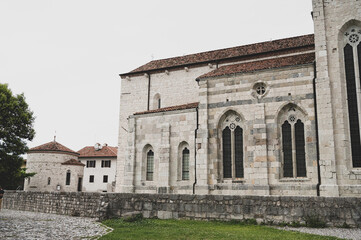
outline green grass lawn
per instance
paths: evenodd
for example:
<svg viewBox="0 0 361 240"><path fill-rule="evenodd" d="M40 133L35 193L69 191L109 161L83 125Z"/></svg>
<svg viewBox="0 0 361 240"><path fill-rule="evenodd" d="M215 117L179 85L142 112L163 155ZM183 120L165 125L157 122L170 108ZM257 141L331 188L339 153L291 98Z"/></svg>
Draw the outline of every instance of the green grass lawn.
<svg viewBox="0 0 361 240"><path fill-rule="evenodd" d="M324 237L315 235L305 234L297 232L285 231L279 230L268 226L246 225L238 223L230 222L203 221L181 220L171 220L149 219L145 219L134 222L126 222L122 219L118 219L114 220L107 220L102 223L114 229L112 232L100 238L101 240L110 239L192 239L225 239L229 240L236 239L265 239L269 240L273 239L282 240L288 239L292 240L303 239L339 239L332 237Z"/></svg>

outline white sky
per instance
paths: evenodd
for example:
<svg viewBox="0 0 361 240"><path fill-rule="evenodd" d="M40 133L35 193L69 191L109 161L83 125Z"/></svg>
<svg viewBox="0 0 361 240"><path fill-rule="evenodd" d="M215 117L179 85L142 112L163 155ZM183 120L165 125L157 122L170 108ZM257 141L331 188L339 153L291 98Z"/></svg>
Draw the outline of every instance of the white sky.
<svg viewBox="0 0 361 240"><path fill-rule="evenodd" d="M127 72L154 59L159 59L271 40L313 33L313 23L311 17L312 5L310 0L181 0L47 0L0 0L0 83L8 83L14 94L24 93L27 101L36 118L35 123L36 137L28 146L32 147L52 141L56 130L57 141L76 151L98 142L117 146L120 88L120 79L118 74Z"/></svg>

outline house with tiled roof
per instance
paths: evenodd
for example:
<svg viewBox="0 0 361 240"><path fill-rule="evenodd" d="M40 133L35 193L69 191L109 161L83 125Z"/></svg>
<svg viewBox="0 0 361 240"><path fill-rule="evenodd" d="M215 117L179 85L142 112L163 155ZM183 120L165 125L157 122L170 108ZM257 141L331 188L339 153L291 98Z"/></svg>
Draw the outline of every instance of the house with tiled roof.
<svg viewBox="0 0 361 240"><path fill-rule="evenodd" d="M361 192L361 20L361 1L339 0L335 1L313 0L314 34L294 37L199 53L152 61L121 75L120 125L116 181L116 192L151 193L267 195L340 196L360 196Z"/></svg>
<svg viewBox="0 0 361 240"><path fill-rule="evenodd" d="M84 164L78 160L79 155L80 154L55 141L55 140L30 149L27 153L27 160L26 164L27 172L36 173L34 176L25 179L24 186L24 191L40 191L69 192L82 191Z"/></svg>
<svg viewBox="0 0 361 240"><path fill-rule="evenodd" d="M93 146L87 146L78 151L79 155L79 161L85 165L84 172L83 187L83 191L92 192L114 192L117 157L117 147L112 147L105 144L102 145L98 143Z"/></svg>

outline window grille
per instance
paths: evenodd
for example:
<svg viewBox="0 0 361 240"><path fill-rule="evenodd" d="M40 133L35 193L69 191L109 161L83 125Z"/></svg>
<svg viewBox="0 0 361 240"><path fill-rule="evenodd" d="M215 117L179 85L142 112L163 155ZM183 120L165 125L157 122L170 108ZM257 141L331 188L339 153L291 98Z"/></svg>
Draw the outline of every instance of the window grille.
<svg viewBox="0 0 361 240"><path fill-rule="evenodd" d="M186 147L182 152L182 180L189 180L189 157L190 153L188 149Z"/></svg>
<svg viewBox="0 0 361 240"><path fill-rule="evenodd" d="M154 152L151 150L149 150L147 154L147 163L146 180L149 181L153 181L154 161Z"/></svg>

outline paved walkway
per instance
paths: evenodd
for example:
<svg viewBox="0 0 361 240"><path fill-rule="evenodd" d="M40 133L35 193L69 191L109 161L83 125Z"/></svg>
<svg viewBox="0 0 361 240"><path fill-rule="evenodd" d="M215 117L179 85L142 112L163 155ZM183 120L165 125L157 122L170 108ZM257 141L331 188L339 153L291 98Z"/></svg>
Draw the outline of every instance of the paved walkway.
<svg viewBox="0 0 361 240"><path fill-rule="evenodd" d="M92 237L104 235L106 233L107 229L93 219L89 218L75 217L60 215L31 212L9 210L5 209L1 209L0 214L0 225L1 239L31 240L36 239L53 239L51 240L60 239L88 239Z"/></svg>
<svg viewBox="0 0 361 240"><path fill-rule="evenodd" d="M346 229L344 228L310 228L302 227L298 228L286 227L277 227L275 228L284 230L293 231L298 231L300 232L313 234L327 236L332 236L337 237L342 239L361 240L361 229L359 228Z"/></svg>

